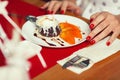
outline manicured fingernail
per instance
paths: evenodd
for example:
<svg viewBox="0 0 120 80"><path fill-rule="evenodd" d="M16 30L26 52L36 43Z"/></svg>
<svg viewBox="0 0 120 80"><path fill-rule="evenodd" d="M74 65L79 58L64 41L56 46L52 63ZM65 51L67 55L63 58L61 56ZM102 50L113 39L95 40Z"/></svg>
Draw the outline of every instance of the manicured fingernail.
<svg viewBox="0 0 120 80"><path fill-rule="evenodd" d="M60 13L63 14L65 13L64 10L61 10Z"/></svg>
<svg viewBox="0 0 120 80"><path fill-rule="evenodd" d="M88 41L90 41L91 37L92 36L87 36L86 39Z"/></svg>
<svg viewBox="0 0 120 80"><path fill-rule="evenodd" d="M112 43L108 42L106 44L107 46L111 46L109 45Z"/></svg>
<svg viewBox="0 0 120 80"><path fill-rule="evenodd" d="M92 43L92 45L96 43L96 41L95 40L91 40L90 43L91 45Z"/></svg>
<svg viewBox="0 0 120 80"><path fill-rule="evenodd" d="M51 10L50 12L48 9L47 14L51 14Z"/></svg>
<svg viewBox="0 0 120 80"><path fill-rule="evenodd" d="M93 20L93 19L92 17L90 20L90 24Z"/></svg>
<svg viewBox="0 0 120 80"><path fill-rule="evenodd" d="M92 29L94 28L94 24L90 24L89 28L90 26L90 29Z"/></svg>
<svg viewBox="0 0 120 80"><path fill-rule="evenodd" d="M53 14L53 11L51 11L50 14Z"/></svg>

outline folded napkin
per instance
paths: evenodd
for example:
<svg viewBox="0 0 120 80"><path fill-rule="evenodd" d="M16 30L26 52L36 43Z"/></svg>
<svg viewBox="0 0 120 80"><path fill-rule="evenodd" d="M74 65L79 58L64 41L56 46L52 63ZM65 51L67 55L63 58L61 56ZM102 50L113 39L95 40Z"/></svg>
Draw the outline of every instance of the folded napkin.
<svg viewBox="0 0 120 80"><path fill-rule="evenodd" d="M85 59L90 61L89 62L89 63L87 67L81 68L80 66L82 65L75 67L77 66L70 66L66 68L68 69L78 74L79 74L84 71L92 67L92 65L93 65L98 62L112 55L113 54L114 54L118 51L120 50L120 40L118 39L115 40L110 46L106 46L106 41L110 38L108 37L100 41L94 45L88 47L77 51L72 54L72 55L67 57L67 58L57 61L57 63L61 65L62 66L67 62L76 56L77 56L81 57L79 61L79 63L83 61L81 60L82 58L85 62Z"/></svg>

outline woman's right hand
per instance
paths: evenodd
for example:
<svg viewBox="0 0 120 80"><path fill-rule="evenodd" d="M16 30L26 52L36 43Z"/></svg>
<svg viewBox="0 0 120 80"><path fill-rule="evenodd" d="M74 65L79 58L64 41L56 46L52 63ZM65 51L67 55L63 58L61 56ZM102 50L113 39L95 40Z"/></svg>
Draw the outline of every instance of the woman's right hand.
<svg viewBox="0 0 120 80"><path fill-rule="evenodd" d="M48 11L48 13L55 14L59 9L60 11L60 13L63 14L67 11L65 10L69 10L78 15L80 15L81 11L80 12L80 7L75 4L75 0L71 1L73 0L69 1L71 0L60 0L62 1L58 0L54 0L50 1L45 4L40 8L45 9L49 10ZM74 2L73 3L73 1L74 1Z"/></svg>

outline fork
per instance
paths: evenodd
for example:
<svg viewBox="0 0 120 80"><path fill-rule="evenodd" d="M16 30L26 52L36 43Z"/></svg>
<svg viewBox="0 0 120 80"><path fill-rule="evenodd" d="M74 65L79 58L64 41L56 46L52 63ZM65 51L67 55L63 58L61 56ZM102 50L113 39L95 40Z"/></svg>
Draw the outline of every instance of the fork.
<svg viewBox="0 0 120 80"><path fill-rule="evenodd" d="M78 63L74 63L72 66L78 67L83 69L83 68L87 67L90 63L90 59L85 59L87 60L84 60Z"/></svg>
<svg viewBox="0 0 120 80"><path fill-rule="evenodd" d="M78 56L78 55L74 57L65 63L62 67L64 69L70 66L73 66L75 62L76 62L81 59L81 56Z"/></svg>

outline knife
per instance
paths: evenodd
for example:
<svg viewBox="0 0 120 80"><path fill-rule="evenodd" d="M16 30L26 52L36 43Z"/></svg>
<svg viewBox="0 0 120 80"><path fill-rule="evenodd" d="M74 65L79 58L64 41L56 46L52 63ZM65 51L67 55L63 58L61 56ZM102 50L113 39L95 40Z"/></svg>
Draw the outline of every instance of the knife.
<svg viewBox="0 0 120 80"><path fill-rule="evenodd" d="M81 56L78 56L78 55L74 57L65 63L65 64L61 67L65 69L66 68L73 65L75 62L81 59Z"/></svg>

